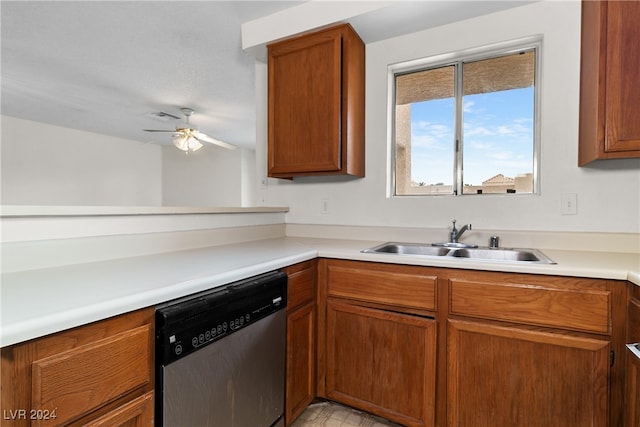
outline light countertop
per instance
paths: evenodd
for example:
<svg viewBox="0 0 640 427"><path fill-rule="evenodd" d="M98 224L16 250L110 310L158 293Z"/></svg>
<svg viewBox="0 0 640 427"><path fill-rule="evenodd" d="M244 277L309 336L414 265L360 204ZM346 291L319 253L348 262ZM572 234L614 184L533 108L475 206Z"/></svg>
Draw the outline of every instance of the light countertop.
<svg viewBox="0 0 640 427"><path fill-rule="evenodd" d="M3 274L1 286L0 345L6 346L163 302L317 257L321 257L481 270L576 276L629 281L640 286L640 256L636 254L543 250L545 254L558 263L552 265L480 261L383 254L366 254L359 251L384 242L287 237L242 243L59 267Z"/></svg>
<svg viewBox="0 0 640 427"><path fill-rule="evenodd" d="M602 279L627 280L640 286L640 254L557 250L542 250L543 253L553 260L557 264L541 264L522 262L476 260L470 259L446 257L428 257L417 255L376 254L359 252L362 250L386 242L382 241L364 241L306 238L296 238L296 241L317 249L320 257L331 258L339 258L368 261L464 269L542 274L598 278Z"/></svg>
<svg viewBox="0 0 640 427"><path fill-rule="evenodd" d="M60 267L2 274L0 326L0 343L2 347L174 299L310 259L317 257L317 250L289 239L270 239L247 243L218 246Z"/></svg>

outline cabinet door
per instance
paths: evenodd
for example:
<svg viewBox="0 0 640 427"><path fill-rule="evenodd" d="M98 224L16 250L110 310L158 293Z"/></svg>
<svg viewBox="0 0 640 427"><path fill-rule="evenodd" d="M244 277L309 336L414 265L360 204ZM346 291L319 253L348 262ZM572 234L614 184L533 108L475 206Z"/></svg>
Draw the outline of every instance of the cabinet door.
<svg viewBox="0 0 640 427"><path fill-rule="evenodd" d="M434 426L435 396L435 372L436 320L353 305L329 299L327 303L326 384L326 393L329 398L393 420L407 426Z"/></svg>
<svg viewBox="0 0 640 427"><path fill-rule="evenodd" d="M311 303L287 314L287 347L286 402L285 421L288 426L302 413L315 397L315 304Z"/></svg>
<svg viewBox="0 0 640 427"><path fill-rule="evenodd" d="M269 172L275 174L284 173L307 172L338 171L341 165L340 135L341 69L341 37L339 33L324 33L296 40L287 45L271 51L269 58L269 108L270 112L269 135Z"/></svg>
<svg viewBox="0 0 640 427"><path fill-rule="evenodd" d="M316 298L317 260L309 260L282 269L288 274L287 327L287 345L285 421L288 426L303 412L316 395L316 311L315 306Z"/></svg>
<svg viewBox="0 0 640 427"><path fill-rule="evenodd" d="M364 44L348 24L334 27L275 43L268 46L268 175L274 177L291 177L295 176L345 174L364 176Z"/></svg>
<svg viewBox="0 0 640 427"><path fill-rule="evenodd" d="M609 396L608 390L610 342L602 340L524 329L473 322L450 320L448 326L448 426L478 426L559 427L608 426Z"/></svg>
<svg viewBox="0 0 640 427"><path fill-rule="evenodd" d="M640 74L640 59L638 55L640 48L640 1L591 1L583 0L582 8L580 97L579 154L579 166L584 165L598 159L640 157L640 121L636 119L640 113L640 86L634 83Z"/></svg>
<svg viewBox="0 0 640 427"><path fill-rule="evenodd" d="M129 402L86 425L86 427L153 427L154 423L154 392L149 392Z"/></svg>
<svg viewBox="0 0 640 427"><path fill-rule="evenodd" d="M606 38L607 42L606 101L606 121L605 152L628 152L632 158L640 156L640 87L637 83L640 75L640 1L607 1L607 25Z"/></svg>

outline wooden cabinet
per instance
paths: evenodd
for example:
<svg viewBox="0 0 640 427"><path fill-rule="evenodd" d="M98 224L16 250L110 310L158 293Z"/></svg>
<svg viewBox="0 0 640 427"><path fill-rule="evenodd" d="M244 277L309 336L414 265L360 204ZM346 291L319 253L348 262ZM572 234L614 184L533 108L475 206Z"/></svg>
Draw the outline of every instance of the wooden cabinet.
<svg viewBox="0 0 640 427"><path fill-rule="evenodd" d="M625 400L627 317L628 290L626 282L568 277L437 268L328 259L319 260L318 304L318 395L379 415L408 426L496 426L543 427L622 426ZM627 386L634 399L628 409L637 420L639 372L633 373Z"/></svg>
<svg viewBox="0 0 640 427"><path fill-rule="evenodd" d="M579 147L579 166L584 165L598 159L623 158L640 157L640 85L636 84L640 76L640 10L640 1L591 1L583 0L582 9L580 108Z"/></svg>
<svg viewBox="0 0 640 427"><path fill-rule="evenodd" d="M436 278L413 267L391 267L365 263L328 260L321 274L325 281L326 303L323 307L325 333L323 338L324 382L322 389L324 397L382 416L407 426L434 426L436 398L436 347L437 325L432 311L435 307Z"/></svg>
<svg viewBox="0 0 640 427"><path fill-rule="evenodd" d="M640 359L633 355L629 355L628 370L628 386L626 408L626 427L640 427Z"/></svg>
<svg viewBox="0 0 640 427"><path fill-rule="evenodd" d="M345 175L364 176L364 119L365 51L363 43L350 25L344 24L278 42L268 45L268 176L286 178L309 175Z"/></svg>
<svg viewBox="0 0 640 427"><path fill-rule="evenodd" d="M417 267L395 265L375 264L345 261L339 262L329 262L327 269L327 292L329 296L339 297L401 308L403 311L420 313L421 310L432 311L436 310L436 283L437 277L430 271Z"/></svg>
<svg viewBox="0 0 640 427"><path fill-rule="evenodd" d="M123 405L93 421L86 424L86 427L134 427L153 426L154 408L154 393L151 391Z"/></svg>
<svg viewBox="0 0 640 427"><path fill-rule="evenodd" d="M326 345L326 397L377 414L408 426L429 426L434 424L435 402L435 374L436 322L432 319L340 302L330 299L327 304L327 327L328 333Z"/></svg>
<svg viewBox="0 0 640 427"><path fill-rule="evenodd" d="M2 349L2 406L4 413L3 425L11 426L122 425L153 426L153 374L154 358L153 309L146 309L58 333Z"/></svg>
<svg viewBox="0 0 640 427"><path fill-rule="evenodd" d="M483 426L556 427L609 426L608 384L610 344L608 340L573 336L565 334L539 331L523 328L453 320L449 322L448 397L448 426Z"/></svg>
<svg viewBox="0 0 640 427"><path fill-rule="evenodd" d="M613 315L614 309L619 312L624 303L625 283L613 286L609 281L560 277L478 272L458 272L448 278L450 303L447 337L447 418L449 426L484 425L514 425L526 427L617 426L621 421L622 363L612 367L615 354L622 354L619 331L613 334L614 324L620 325L624 313Z"/></svg>
<svg viewBox="0 0 640 427"><path fill-rule="evenodd" d="M315 306L317 273L316 260L295 264L284 269L288 276L287 327L286 393L285 412L285 422L288 426L303 412L316 395L316 311Z"/></svg>
<svg viewBox="0 0 640 427"><path fill-rule="evenodd" d="M603 281L548 277L529 277L525 275L507 275L475 272L471 274L461 273L449 279L450 299L450 314L569 330L609 334L612 327L611 309L612 305L612 293Z"/></svg>
<svg viewBox="0 0 640 427"><path fill-rule="evenodd" d="M626 408L626 427L640 427L640 359L634 354L629 351L627 354L627 379L626 400L625 404ZM629 304L627 338L628 343L640 343L640 287L632 285L632 297Z"/></svg>

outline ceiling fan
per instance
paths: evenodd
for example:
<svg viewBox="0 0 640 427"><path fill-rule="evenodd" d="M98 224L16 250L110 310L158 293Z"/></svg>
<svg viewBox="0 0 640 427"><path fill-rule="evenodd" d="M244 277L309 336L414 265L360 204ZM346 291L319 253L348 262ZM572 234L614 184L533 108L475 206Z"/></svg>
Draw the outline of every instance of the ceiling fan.
<svg viewBox="0 0 640 427"><path fill-rule="evenodd" d="M234 145L213 138L199 131L190 125L190 118L193 114L195 110L188 108L181 108L182 113L185 115L185 124L172 130L143 129L144 131L151 132L168 132L173 133L173 144L179 149L186 152L199 150L203 145L203 143L210 143L228 149L237 149ZM159 113L165 116L176 117L167 113Z"/></svg>

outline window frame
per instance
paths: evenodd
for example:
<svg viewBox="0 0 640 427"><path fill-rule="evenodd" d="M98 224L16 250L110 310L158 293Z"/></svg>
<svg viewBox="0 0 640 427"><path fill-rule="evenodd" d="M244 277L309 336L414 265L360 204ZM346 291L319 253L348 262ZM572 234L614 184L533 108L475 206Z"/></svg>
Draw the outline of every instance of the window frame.
<svg viewBox="0 0 640 427"><path fill-rule="evenodd" d="M408 74L425 70L454 65L464 62L469 62L505 56L525 50L535 50L533 134L533 163L532 167L533 185L531 193L483 193L482 197L493 196L537 196L541 194L540 176L542 80L543 39L541 35L535 35L509 41L433 55L388 65L388 104L387 117L388 121L387 142L387 198L422 197L441 197L474 196L475 194L465 194L463 190L464 184L462 178L464 167L463 152L464 142L462 136L463 127L456 124L452 143L454 151L454 170L452 170L453 192L445 194L396 194L396 88L395 79L397 75ZM459 110L462 106L462 91L458 89L460 82L456 73L455 92L455 121L460 117Z"/></svg>

